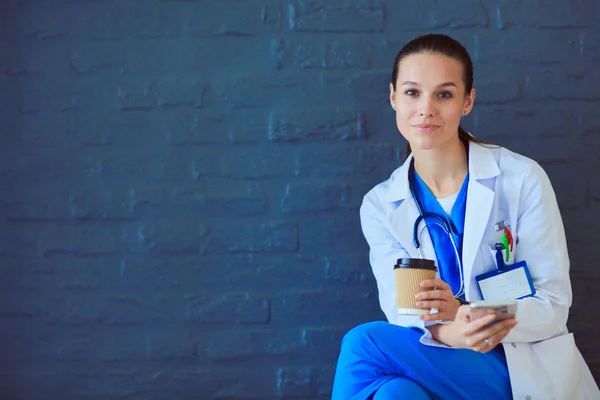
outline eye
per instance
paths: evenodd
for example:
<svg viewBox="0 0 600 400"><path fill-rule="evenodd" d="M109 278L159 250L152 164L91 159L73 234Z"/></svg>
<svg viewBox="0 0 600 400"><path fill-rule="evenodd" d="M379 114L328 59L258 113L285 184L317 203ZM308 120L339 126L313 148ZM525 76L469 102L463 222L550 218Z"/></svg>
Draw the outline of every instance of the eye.
<svg viewBox="0 0 600 400"><path fill-rule="evenodd" d="M411 96L413 97L418 95L418 91L413 89L409 89L404 92L404 93L409 96Z"/></svg>
<svg viewBox="0 0 600 400"><path fill-rule="evenodd" d="M451 98L453 97L451 92L447 91L443 91L439 93L438 92L438 97L441 98Z"/></svg>

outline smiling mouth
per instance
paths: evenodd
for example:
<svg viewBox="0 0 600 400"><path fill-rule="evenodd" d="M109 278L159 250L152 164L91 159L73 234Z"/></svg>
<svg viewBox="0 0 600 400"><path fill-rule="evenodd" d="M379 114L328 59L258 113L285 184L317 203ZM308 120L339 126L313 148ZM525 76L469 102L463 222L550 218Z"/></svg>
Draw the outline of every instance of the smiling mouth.
<svg viewBox="0 0 600 400"><path fill-rule="evenodd" d="M431 124L417 124L412 126L417 130L421 132L431 132L441 127L439 125Z"/></svg>

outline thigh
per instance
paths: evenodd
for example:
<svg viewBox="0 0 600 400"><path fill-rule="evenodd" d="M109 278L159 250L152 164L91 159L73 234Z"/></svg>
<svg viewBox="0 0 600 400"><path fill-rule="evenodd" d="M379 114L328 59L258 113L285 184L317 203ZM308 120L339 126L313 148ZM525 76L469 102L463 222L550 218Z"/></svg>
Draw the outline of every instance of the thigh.
<svg viewBox="0 0 600 400"><path fill-rule="evenodd" d="M406 377L411 379L436 398L449 399L463 399L480 398L482 393L486 393L486 399L503 399L511 397L511 389L506 360L500 352L494 351L484 354L466 349L458 349L443 347L428 346L420 343L421 331L416 329L402 327L383 322L360 325L356 333L371 343L369 351L381 353L377 356L386 360L380 373Z"/></svg>

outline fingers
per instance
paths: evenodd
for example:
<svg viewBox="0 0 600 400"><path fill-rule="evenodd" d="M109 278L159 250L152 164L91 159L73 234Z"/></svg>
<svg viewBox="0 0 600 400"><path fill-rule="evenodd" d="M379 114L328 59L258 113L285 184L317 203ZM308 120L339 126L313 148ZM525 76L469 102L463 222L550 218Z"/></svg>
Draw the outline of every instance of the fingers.
<svg viewBox="0 0 600 400"><path fill-rule="evenodd" d="M447 304L448 303L444 300L434 300L430 301L418 301L416 305L420 308L427 309L435 308L439 310L443 309Z"/></svg>
<svg viewBox="0 0 600 400"><path fill-rule="evenodd" d="M427 280L423 280L420 284L421 287L425 289L433 289L435 288L439 290L450 291L450 287L447 283L440 279L431 279Z"/></svg>
<svg viewBox="0 0 600 400"><path fill-rule="evenodd" d="M497 346L504 337L516 326L517 321L513 318L497 322L475 333L466 339L466 343L472 350L484 353L490 351Z"/></svg>
<svg viewBox="0 0 600 400"><path fill-rule="evenodd" d="M455 316L455 314L451 311L439 311L438 313L421 315L420 319L424 321L450 321L454 320Z"/></svg>
<svg viewBox="0 0 600 400"><path fill-rule="evenodd" d="M462 329L461 334L468 338L481 331L488 325L492 323L496 318L495 314L491 313L491 314L486 315L471 321L471 322ZM482 340L488 337L486 336L481 339Z"/></svg>

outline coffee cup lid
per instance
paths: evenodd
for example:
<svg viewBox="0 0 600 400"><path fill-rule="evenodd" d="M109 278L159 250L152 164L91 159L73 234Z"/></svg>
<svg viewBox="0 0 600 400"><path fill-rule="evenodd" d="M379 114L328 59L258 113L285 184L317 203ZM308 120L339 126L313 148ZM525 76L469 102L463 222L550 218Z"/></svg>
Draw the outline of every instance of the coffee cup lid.
<svg viewBox="0 0 600 400"><path fill-rule="evenodd" d="M399 268L412 268L425 269L437 271L437 267L435 265L433 260L416 258L400 258L394 266L394 269Z"/></svg>

